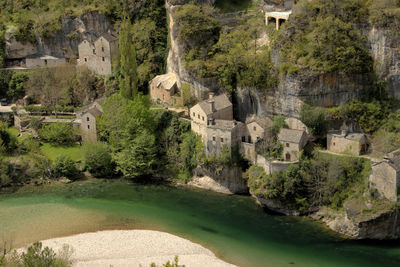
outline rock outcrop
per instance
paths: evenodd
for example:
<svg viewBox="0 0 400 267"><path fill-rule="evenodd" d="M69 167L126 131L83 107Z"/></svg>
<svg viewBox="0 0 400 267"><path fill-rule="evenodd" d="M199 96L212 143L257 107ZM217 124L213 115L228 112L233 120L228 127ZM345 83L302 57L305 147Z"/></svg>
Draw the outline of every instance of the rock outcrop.
<svg viewBox="0 0 400 267"><path fill-rule="evenodd" d="M60 31L56 32L50 37L42 37L38 35L36 37L36 43L23 43L19 42L13 37L9 35L6 35L6 55L8 60L21 59L37 53L51 55L57 57L63 57L71 59L77 58L78 54L78 45L85 39L92 41L97 38L102 34L108 32L113 31L113 27L107 20L105 16L97 12L88 12L78 17L73 17L69 16L63 17L61 22L62 26Z"/></svg>
<svg viewBox="0 0 400 267"><path fill-rule="evenodd" d="M189 184L190 185L209 190L221 193L228 194L247 194L248 192L247 182L243 177L241 168L237 167L225 166L217 166L219 167L211 166L201 166L196 168L194 172L194 176L192 180Z"/></svg>

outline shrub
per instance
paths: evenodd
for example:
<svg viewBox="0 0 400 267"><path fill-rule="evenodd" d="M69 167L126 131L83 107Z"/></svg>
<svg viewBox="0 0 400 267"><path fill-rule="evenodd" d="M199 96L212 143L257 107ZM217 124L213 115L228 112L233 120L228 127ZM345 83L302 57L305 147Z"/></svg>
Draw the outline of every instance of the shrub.
<svg viewBox="0 0 400 267"><path fill-rule="evenodd" d="M77 168L74 161L68 156L66 155L60 155L55 159L54 168L54 175L56 178L65 177L71 180L75 180L79 179L79 176L80 172Z"/></svg>
<svg viewBox="0 0 400 267"><path fill-rule="evenodd" d="M75 132L73 128L70 124L64 123L54 123L45 126L40 129L39 132L40 137L44 139L49 142L61 145L66 145L71 144L76 140L76 136Z"/></svg>
<svg viewBox="0 0 400 267"><path fill-rule="evenodd" d="M111 154L107 145L103 143L98 143L94 144L89 144L85 145L84 150L84 169L90 172L93 176L98 177L108 177L113 175L114 169L114 164L112 159Z"/></svg>
<svg viewBox="0 0 400 267"><path fill-rule="evenodd" d="M303 104L300 116L301 116L301 120L309 129L311 133L315 136L322 136L326 134L328 129L328 122L326 118L326 113L324 109L320 107L313 107L307 104Z"/></svg>
<svg viewBox="0 0 400 267"><path fill-rule="evenodd" d="M36 131L38 131L42 126L42 121L40 119L36 118L31 118L29 123L30 127Z"/></svg>
<svg viewBox="0 0 400 267"><path fill-rule="evenodd" d="M279 134L280 130L283 128L288 128L288 126L286 122L285 121L285 117L281 115L273 118L273 122L271 128L272 132L276 135Z"/></svg>

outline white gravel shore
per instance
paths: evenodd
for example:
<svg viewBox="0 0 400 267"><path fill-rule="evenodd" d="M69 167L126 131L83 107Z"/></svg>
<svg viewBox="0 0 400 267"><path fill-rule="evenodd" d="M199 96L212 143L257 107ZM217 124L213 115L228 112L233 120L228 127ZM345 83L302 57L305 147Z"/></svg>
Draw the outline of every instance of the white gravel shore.
<svg viewBox="0 0 400 267"><path fill-rule="evenodd" d="M117 267L124 266L137 266L148 267L153 262L160 266L168 261L173 261L175 256L179 256L179 264L184 264L188 267L196 267L213 266L217 267L234 266L223 261L217 258L213 252L203 247L188 240L163 232L143 230L114 230L112 231L103 231L92 233L85 233L67 237L51 239L42 241L43 247L47 246L58 252L64 244L68 244L74 251L72 257L75 266Z"/></svg>

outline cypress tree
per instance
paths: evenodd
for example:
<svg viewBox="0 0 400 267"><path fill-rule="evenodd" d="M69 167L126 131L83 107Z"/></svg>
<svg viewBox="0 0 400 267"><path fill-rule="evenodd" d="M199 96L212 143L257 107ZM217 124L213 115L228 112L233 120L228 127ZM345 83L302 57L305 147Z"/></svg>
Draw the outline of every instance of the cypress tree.
<svg viewBox="0 0 400 267"><path fill-rule="evenodd" d="M138 92L137 64L136 61L136 53L134 45L133 34L133 27L130 21L130 19L125 16L120 28L119 38L120 60L120 70L119 85L120 91L122 96L128 99L133 99Z"/></svg>

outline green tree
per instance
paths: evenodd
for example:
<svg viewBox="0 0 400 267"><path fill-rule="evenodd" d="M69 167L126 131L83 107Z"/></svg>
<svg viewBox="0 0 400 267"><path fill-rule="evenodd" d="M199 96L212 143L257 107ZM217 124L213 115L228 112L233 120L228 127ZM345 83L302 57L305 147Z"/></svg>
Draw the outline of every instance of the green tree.
<svg viewBox="0 0 400 267"><path fill-rule="evenodd" d="M83 155L84 155L84 169L90 172L93 176L107 178L113 175L114 169L114 163L108 146L104 143L98 143L94 144L85 144Z"/></svg>
<svg viewBox="0 0 400 267"><path fill-rule="evenodd" d="M187 179L191 178L193 170L198 166L199 160L202 154L203 148L203 144L200 136L196 135L194 132L190 131L185 134L183 138L182 142L180 146L180 156L183 167L184 174Z"/></svg>
<svg viewBox="0 0 400 267"><path fill-rule="evenodd" d="M54 175L56 178L65 177L71 180L74 180L79 179L80 173L80 172L77 168L74 161L68 156L66 155L58 155L55 160L54 163Z"/></svg>
<svg viewBox="0 0 400 267"><path fill-rule="evenodd" d="M25 85L28 79L28 74L25 72L15 72L12 76L9 85L8 96L12 99L14 100L22 98L25 96Z"/></svg>
<svg viewBox="0 0 400 267"><path fill-rule="evenodd" d="M131 141L127 143L125 148L115 156L115 160L117 164L117 171L121 171L124 176L128 178L136 178L141 177L148 176L155 173L158 164L157 157L157 153L156 140L154 134L147 131L143 131Z"/></svg>
<svg viewBox="0 0 400 267"><path fill-rule="evenodd" d="M314 107L307 104L303 104L300 114L301 120L309 129L311 133L315 136L322 136L326 134L329 126L328 122L326 118L326 112L323 108L319 107Z"/></svg>
<svg viewBox="0 0 400 267"><path fill-rule="evenodd" d="M280 115L279 116L275 116L273 119L273 123L272 124L271 129L273 133L273 134L278 135L281 129L284 128L288 128L288 126L285 120L286 118L284 116Z"/></svg>
<svg viewBox="0 0 400 267"><path fill-rule="evenodd" d="M119 38L120 60L120 76L119 80L120 84L120 91L122 96L128 99L133 99L137 95L138 91L137 63L136 62L136 54L133 36L133 28L129 18L125 17L120 27Z"/></svg>

